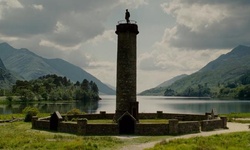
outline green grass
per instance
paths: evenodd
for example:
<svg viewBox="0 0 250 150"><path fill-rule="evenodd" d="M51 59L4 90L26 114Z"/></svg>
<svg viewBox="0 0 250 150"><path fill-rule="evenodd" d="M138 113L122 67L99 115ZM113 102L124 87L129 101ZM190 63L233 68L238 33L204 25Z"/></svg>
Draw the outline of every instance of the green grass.
<svg viewBox="0 0 250 150"><path fill-rule="evenodd" d="M229 122L233 122L244 123L250 123L250 113L232 113L228 114L224 114L219 116L226 116L227 117ZM241 118L249 118L249 120L245 120Z"/></svg>
<svg viewBox="0 0 250 150"><path fill-rule="evenodd" d="M32 130L31 127L31 123L17 122L19 123L10 123L2 125L1 124L0 133L0 149L84 149L89 150L102 149L106 149L114 147L123 143L122 140L113 137L99 136L100 137L94 136L87 137L73 135L69 134L59 133L48 132L36 130Z"/></svg>
<svg viewBox="0 0 250 150"><path fill-rule="evenodd" d="M146 142L158 141L169 138L170 136L133 136L128 138L120 136L79 136L72 134L60 133L44 131L36 130L31 129L31 123L19 122L13 123L6 123L0 124L0 149L67 149L83 149L87 150L106 149L110 150L121 149L121 147L128 145L134 145L148 143ZM238 132L240 133L235 133L219 135L216 135L208 137L200 137L185 139L172 140L169 142L163 141L159 144L150 150L160 150L171 149L176 150L180 149L189 150L207 150L240 149L250 149L250 132ZM141 123L150 123L154 122L159 123L166 123L168 120L160 119L153 119L151 120L140 120ZM12 114L10 115L0 115L0 120L3 118L7 119L13 116L17 118L24 117L24 114ZM89 120L89 124L92 121L92 123L112 123L112 120L93 120ZM238 117L244 117L249 118L250 114L237 114L228 114L228 116ZM39 117L49 116L49 114L39 114Z"/></svg>
<svg viewBox="0 0 250 150"><path fill-rule="evenodd" d="M141 119L140 118L139 123L145 124L149 123L153 124L156 123L154 124L160 123L167 124L168 122L168 120L166 119ZM88 123L93 124L112 124L114 123L113 120L107 119L103 119L99 120L88 120Z"/></svg>
<svg viewBox="0 0 250 150"><path fill-rule="evenodd" d="M151 123L152 124L159 124L157 123L161 124L159 123L166 124L168 123L168 120L166 119L140 119L139 122L143 124Z"/></svg>
<svg viewBox="0 0 250 150"><path fill-rule="evenodd" d="M187 139L180 139L172 140L168 142L167 141L163 141L154 147L147 150L168 150L166 149L173 150L249 150L250 148L250 132L237 132L239 133L234 133L218 135L215 135L207 137L198 137Z"/></svg>
<svg viewBox="0 0 250 150"><path fill-rule="evenodd" d="M123 138L111 136L79 136L72 134L60 133L44 131L36 130L31 129L31 123L19 122L9 123L0 124L0 149L58 149L76 149L93 150L102 149L114 150L119 149L124 146L134 144L141 144L153 141L158 141L166 138L169 136L138 136L131 138L132 137L127 138Z"/></svg>
<svg viewBox="0 0 250 150"><path fill-rule="evenodd" d="M14 118L25 118L25 114L19 113L21 114L0 114L0 120L10 120ZM39 119L41 117L46 117L51 115L48 113L39 113L38 115Z"/></svg>
<svg viewBox="0 0 250 150"><path fill-rule="evenodd" d="M250 118L250 113L231 113L230 114L226 114L222 115L225 116L233 118Z"/></svg>

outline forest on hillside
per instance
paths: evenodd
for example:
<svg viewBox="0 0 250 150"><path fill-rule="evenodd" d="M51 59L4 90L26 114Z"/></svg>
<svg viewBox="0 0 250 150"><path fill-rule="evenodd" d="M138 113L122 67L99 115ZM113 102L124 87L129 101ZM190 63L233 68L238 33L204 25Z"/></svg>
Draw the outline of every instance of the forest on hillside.
<svg viewBox="0 0 250 150"><path fill-rule="evenodd" d="M72 83L70 80L65 77L58 76L54 74L55 75L48 75L40 77L38 79L27 81L17 80L15 85L13 85L11 90L7 91L7 90L0 89L0 96L7 96L8 101L12 101L14 96L20 97L19 98L19 100L24 101L35 101L33 100L42 101L50 100L54 101L65 100L69 100L90 101L88 100L98 101L99 99L99 90L95 82L84 79L81 83L78 80L76 83Z"/></svg>
<svg viewBox="0 0 250 150"><path fill-rule="evenodd" d="M176 92L176 91L170 88L167 88L165 91L164 95L167 96L185 96L204 97L209 97L226 98L245 99L250 99L250 72L248 72L240 77L239 79L230 82L222 83L218 83L217 87L212 90L211 89L208 85L207 83L203 85L201 84L195 85L191 85L187 87L187 88L180 92Z"/></svg>

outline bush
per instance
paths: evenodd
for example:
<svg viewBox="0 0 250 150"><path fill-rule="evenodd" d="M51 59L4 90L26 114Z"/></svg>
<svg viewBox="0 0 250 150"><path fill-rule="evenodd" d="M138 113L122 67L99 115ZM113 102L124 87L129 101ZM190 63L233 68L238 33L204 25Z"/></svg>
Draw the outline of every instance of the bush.
<svg viewBox="0 0 250 150"><path fill-rule="evenodd" d="M66 113L68 114L77 115L81 114L81 111L79 109L75 108L71 109L71 110Z"/></svg>
<svg viewBox="0 0 250 150"><path fill-rule="evenodd" d="M11 96L7 96L6 99L10 102L14 101L13 100L13 97Z"/></svg>
<svg viewBox="0 0 250 150"><path fill-rule="evenodd" d="M39 110L37 108L28 106L29 107L25 107L22 112L25 114L26 114L25 117L24 121L27 122L31 122L33 116L36 116L39 112Z"/></svg>

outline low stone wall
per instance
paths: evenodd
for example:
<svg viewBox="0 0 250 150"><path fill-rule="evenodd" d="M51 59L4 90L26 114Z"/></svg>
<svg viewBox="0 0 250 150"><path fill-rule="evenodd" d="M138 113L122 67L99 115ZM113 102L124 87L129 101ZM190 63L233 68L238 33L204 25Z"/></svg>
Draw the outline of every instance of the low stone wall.
<svg viewBox="0 0 250 150"><path fill-rule="evenodd" d="M193 122L182 122L178 124L178 134L186 134L195 133L199 133L200 131L200 122L196 121L191 121Z"/></svg>
<svg viewBox="0 0 250 150"><path fill-rule="evenodd" d="M62 122L58 124L58 132L70 133L77 134L78 132L78 125L76 123L68 122Z"/></svg>
<svg viewBox="0 0 250 150"><path fill-rule="evenodd" d="M112 120L114 116L114 114L106 114L106 112L100 112L100 114L91 114L75 115L62 115L63 119L65 120L66 117L67 119L67 120L71 121L74 117L74 119L79 118L79 119L82 118L87 118L89 120L95 120L104 119L108 119Z"/></svg>
<svg viewBox="0 0 250 150"><path fill-rule="evenodd" d="M34 129L49 130L50 130L50 121L48 120L32 120L32 128Z"/></svg>
<svg viewBox="0 0 250 150"><path fill-rule="evenodd" d="M217 119L198 121L179 121L184 119L192 120L193 118L200 119L206 115L196 115L174 114L164 114L159 112L155 114L142 114L141 117L145 119L147 115L147 119L152 119L161 117L165 119L168 118L178 118L181 120L175 119L169 119L169 123L154 124L136 123L134 129L134 135L173 135L184 134L195 133L200 132L200 127L202 131L208 131L222 128L226 128L227 122L227 117L221 117L221 119ZM97 118L98 114L94 114L75 116L70 116L73 118L78 118L77 122L70 122L60 121L58 122L57 131L62 132L71 133L81 135L119 135L119 127L118 123L108 124L88 124L87 119L82 119L88 116L92 116L89 118L94 119L99 118L103 119L102 117L104 116L110 119L113 119L113 115L104 113ZM39 119L36 117L32 117L32 129L50 130L50 119L46 118Z"/></svg>
<svg viewBox="0 0 250 150"><path fill-rule="evenodd" d="M167 135L169 132L169 124L136 124L135 129L135 134L138 135Z"/></svg>
<svg viewBox="0 0 250 150"><path fill-rule="evenodd" d="M119 129L117 124L87 124L86 131L86 135L118 135L119 133Z"/></svg>
<svg viewBox="0 0 250 150"><path fill-rule="evenodd" d="M161 111L157 111L157 113L140 113L139 115L139 119L177 119L181 121L199 121L207 119L207 116L202 114L180 114L168 113L164 113Z"/></svg>
<svg viewBox="0 0 250 150"><path fill-rule="evenodd" d="M208 117L208 113L204 114L183 114L167 113L163 113L162 111L158 111L155 113L139 113L139 119L177 119L181 121L197 121L206 120ZM70 121L74 118L86 118L89 120L107 119L113 119L115 114L111 113L107 113L104 111L102 111L98 114L92 114L74 115L62 115L63 119L68 118L66 119Z"/></svg>
<svg viewBox="0 0 250 150"><path fill-rule="evenodd" d="M201 121L201 131L211 131L217 129L223 128L223 121L221 119L217 119L215 120L205 120Z"/></svg>

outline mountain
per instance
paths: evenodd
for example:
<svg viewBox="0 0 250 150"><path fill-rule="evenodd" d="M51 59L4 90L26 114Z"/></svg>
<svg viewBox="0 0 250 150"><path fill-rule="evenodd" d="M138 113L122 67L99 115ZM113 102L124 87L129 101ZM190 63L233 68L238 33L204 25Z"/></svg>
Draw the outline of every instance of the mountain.
<svg viewBox="0 0 250 150"><path fill-rule="evenodd" d="M164 95L164 93L168 86L169 86L175 82L175 81L180 80L180 79L185 77L189 75L183 74L172 78L171 79L164 82L160 84L154 88L146 90L140 93L139 95L156 95L154 96L160 95Z"/></svg>
<svg viewBox="0 0 250 150"><path fill-rule="evenodd" d="M215 60L210 62L205 66L198 71L175 82L171 85L168 88L173 90L178 93L181 93L187 89L191 87L203 86L208 87L210 88L212 92L216 92L216 90L218 90L220 85L224 85L230 83L232 83L239 79L242 76L250 72L250 47L241 45L239 45L233 49L228 53L222 55Z"/></svg>
<svg viewBox="0 0 250 150"><path fill-rule="evenodd" d="M190 87L193 89L203 87L209 87L211 90L211 92L218 92L219 86L234 82L244 75L250 72L250 47L241 45L239 45L233 49L228 53L222 55L215 60L210 62L205 66L198 71L190 75L179 76L163 83L154 88L144 91L139 95L163 95L167 88L173 90L177 93L182 93L186 90L190 89Z"/></svg>
<svg viewBox="0 0 250 150"><path fill-rule="evenodd" d="M104 84L98 79L92 75L85 71L79 67L72 64L64 60L56 58L57 59L47 59L39 56L25 48L18 49L12 48L9 44L5 43L1 43L0 46L0 57L8 69L15 72L20 75L26 80L36 79L41 76L49 74L55 74L61 76L65 76L69 79L74 82L78 81L82 82L84 78L85 79L92 81L96 83L99 89L100 93L109 94L115 94L115 91L106 85Z"/></svg>
<svg viewBox="0 0 250 150"><path fill-rule="evenodd" d="M185 74L181 74L183 75L179 75L175 77L174 77L171 79L164 82L157 86L158 87L167 87L174 83L176 81L184 77L189 76Z"/></svg>
<svg viewBox="0 0 250 150"><path fill-rule="evenodd" d="M11 72L7 70L4 64L0 58L0 87L1 89L5 89L9 88L13 85L15 84L16 80L20 79L18 80L22 79L22 78L12 74Z"/></svg>

